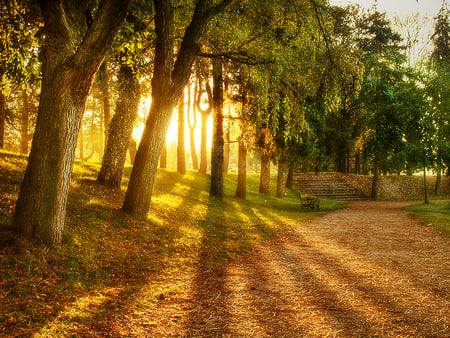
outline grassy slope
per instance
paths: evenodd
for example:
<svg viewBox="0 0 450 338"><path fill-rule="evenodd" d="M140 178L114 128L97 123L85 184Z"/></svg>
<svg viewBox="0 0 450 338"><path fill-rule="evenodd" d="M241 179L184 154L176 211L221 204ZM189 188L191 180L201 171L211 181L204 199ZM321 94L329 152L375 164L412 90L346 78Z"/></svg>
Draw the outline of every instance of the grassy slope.
<svg viewBox="0 0 450 338"><path fill-rule="evenodd" d="M437 227L441 231L445 233L450 234L450 201L440 201L436 202L433 202L429 204L422 204L409 206L404 209L411 211L413 215L421 220L423 224L431 225Z"/></svg>
<svg viewBox="0 0 450 338"><path fill-rule="evenodd" d="M311 218L342 206L339 202L323 201L320 212L299 212L298 198L289 192L282 200L257 194L259 175L249 175L247 202L233 197L237 175L226 175L223 201L208 197L208 177L193 173L182 176L175 172L163 170L159 171L148 222L138 221L118 211L125 191L110 191L94 182L99 168L96 164L75 164L67 212L64 244L59 247L49 247L25 240L11 232L9 227L26 163L26 158L0 152L0 335L82 335L108 328L107 319L130 309L154 303L166 293L176 292L177 285L174 281L179 274L193 270L197 265L219 267L251 246L258 245L281 231L294 227Z"/></svg>

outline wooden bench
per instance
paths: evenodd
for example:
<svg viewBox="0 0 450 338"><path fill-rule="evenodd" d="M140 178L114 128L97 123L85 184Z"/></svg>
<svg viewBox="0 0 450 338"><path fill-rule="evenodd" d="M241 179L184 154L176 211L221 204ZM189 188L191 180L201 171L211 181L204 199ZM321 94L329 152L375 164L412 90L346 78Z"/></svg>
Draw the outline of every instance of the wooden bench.
<svg viewBox="0 0 450 338"><path fill-rule="evenodd" d="M310 197L306 194L302 193L301 194L297 193L298 197L300 198L302 209L305 207L308 207L312 209L316 208L319 209L320 201L320 199L315 197Z"/></svg>

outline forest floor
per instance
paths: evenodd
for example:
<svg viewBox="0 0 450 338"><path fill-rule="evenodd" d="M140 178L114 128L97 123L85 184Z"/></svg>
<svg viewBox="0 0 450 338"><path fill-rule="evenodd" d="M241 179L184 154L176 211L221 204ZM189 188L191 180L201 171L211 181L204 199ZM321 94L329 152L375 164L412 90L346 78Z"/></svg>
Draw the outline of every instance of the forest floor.
<svg viewBox="0 0 450 338"><path fill-rule="evenodd" d="M251 249L243 256L218 269L200 263L196 270L176 276L181 291L160 299L156 304L135 315L114 318L115 324L133 335L210 337L214 336L249 337L450 337L450 245L448 238L421 224L401 209L412 202L353 202L347 209L333 212L291 229L264 244Z"/></svg>
<svg viewBox="0 0 450 338"><path fill-rule="evenodd" d="M137 221L119 211L125 190L111 191L97 184L98 164L75 164L68 206L63 245L50 247L24 239L11 231L10 223L26 163L25 157L0 153L0 337L28 336L37 337L164 337L173 336L196 337L382 337L450 337L450 251L449 234L427 223L448 222L448 201L433 204L441 217L440 221L430 220L421 223L404 210L405 206L421 202L351 202L344 210L341 202L323 200L319 211L302 210L294 193L288 191L283 199L258 194L259 175L249 174L247 201L234 198L236 174L225 175L224 200L211 199L208 194L209 176L191 172L186 175L167 170L159 171L148 221Z"/></svg>

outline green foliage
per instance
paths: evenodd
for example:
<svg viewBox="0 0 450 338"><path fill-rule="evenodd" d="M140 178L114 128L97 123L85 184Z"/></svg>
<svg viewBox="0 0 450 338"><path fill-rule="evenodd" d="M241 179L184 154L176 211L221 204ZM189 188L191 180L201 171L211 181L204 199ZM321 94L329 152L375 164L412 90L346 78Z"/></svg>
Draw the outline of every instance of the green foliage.
<svg viewBox="0 0 450 338"><path fill-rule="evenodd" d="M41 27L37 20L39 20L36 10L30 2L19 0L14 0L10 1L3 1L0 7L0 48L1 52L0 61L0 91L5 92L7 79L16 81L24 86L32 81L36 81L40 79L37 53L38 41L37 37L38 31Z"/></svg>

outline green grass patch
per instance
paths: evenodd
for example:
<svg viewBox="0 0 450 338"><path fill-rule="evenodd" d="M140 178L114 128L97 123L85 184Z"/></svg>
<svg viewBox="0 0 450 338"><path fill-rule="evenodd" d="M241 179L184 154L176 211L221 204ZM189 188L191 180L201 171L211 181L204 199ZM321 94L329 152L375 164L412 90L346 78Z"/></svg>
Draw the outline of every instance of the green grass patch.
<svg viewBox="0 0 450 338"><path fill-rule="evenodd" d="M422 223L429 225L435 226L438 230L450 235L450 201L435 201L428 204L424 204L412 205L405 208L406 210L411 212L414 216L421 220Z"/></svg>

